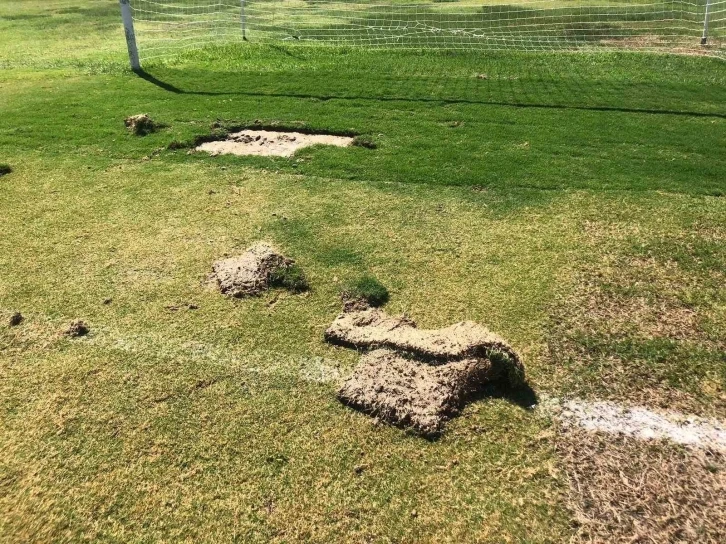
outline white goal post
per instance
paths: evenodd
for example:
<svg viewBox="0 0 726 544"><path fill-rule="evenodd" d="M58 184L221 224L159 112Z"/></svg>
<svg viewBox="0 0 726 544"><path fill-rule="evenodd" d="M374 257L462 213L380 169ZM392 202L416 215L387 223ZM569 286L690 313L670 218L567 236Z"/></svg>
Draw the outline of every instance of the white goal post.
<svg viewBox="0 0 726 544"><path fill-rule="evenodd" d="M369 48L388 48L556 51L633 50L726 56L726 0L417 0L198 0L120 0L131 67L139 70L140 61L172 55L182 50L239 41L358 46Z"/></svg>

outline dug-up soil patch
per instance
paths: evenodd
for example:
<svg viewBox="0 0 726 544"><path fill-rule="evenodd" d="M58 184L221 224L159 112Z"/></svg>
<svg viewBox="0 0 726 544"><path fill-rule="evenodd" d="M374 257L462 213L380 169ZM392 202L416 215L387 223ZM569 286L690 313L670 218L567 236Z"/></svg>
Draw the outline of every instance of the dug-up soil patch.
<svg viewBox="0 0 726 544"><path fill-rule="evenodd" d="M89 327L84 321L80 320L75 320L70 323L66 330L63 332L67 336L73 338L81 337L87 335L90 331Z"/></svg>
<svg viewBox="0 0 726 544"><path fill-rule="evenodd" d="M390 317L380 310L372 308L340 314L324 334L329 342L372 351L364 355L355 370L338 391L338 398L346 404L395 425L409 428L425 436L436 436L442 432L447 421L458 414L463 406L488 383L501 379L517 386L523 382L524 368L518 356L506 342L480 325L465 321L439 330L418 329L413 321L405 317Z"/></svg>
<svg viewBox="0 0 726 544"><path fill-rule="evenodd" d="M269 288L272 273L278 270L292 266L294 261L285 257L273 247L263 242L258 242L247 249L243 254L214 262L212 266L213 271L211 279L216 281L222 293L238 298L257 295Z"/></svg>
<svg viewBox="0 0 726 544"><path fill-rule="evenodd" d="M306 134L298 132L284 132L265 130L243 130L239 132L231 133L223 140L205 142L197 146L194 150L207 152L214 156L222 154L291 157L297 150L314 145L327 145L341 147L348 147L353 141L353 137L322 134Z"/></svg>

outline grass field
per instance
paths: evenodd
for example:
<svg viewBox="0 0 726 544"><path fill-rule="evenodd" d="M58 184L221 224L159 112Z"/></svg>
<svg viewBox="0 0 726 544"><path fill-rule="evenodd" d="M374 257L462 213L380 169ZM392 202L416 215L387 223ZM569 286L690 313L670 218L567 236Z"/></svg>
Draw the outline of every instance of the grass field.
<svg viewBox="0 0 726 544"><path fill-rule="evenodd" d="M438 441L426 441L352 411L335 400L335 378L352 370L358 355L323 343L323 331L340 310L340 286L365 274L375 275L390 291L389 313L406 312L426 328L468 319L479 321L509 340L525 359L529 383L541 397L606 398L722 418L726 416L726 76L722 59L645 54L445 53L232 45L193 52L153 64L140 76L128 71L116 2L0 2L0 162L13 170L0 178L0 537L5 542L563 542L584 537L554 420L494 395L470 405ZM376 149L309 147L291 159L190 155L185 147L217 123L240 126L257 124L359 134L375 142ZM214 259L243 249L260 238L273 242L302 265L313 290L294 296L277 291L249 300L229 300L203 285ZM143 138L128 134L122 120L144 112L168 126ZM723 542L724 526L713 518L694 528L693 542ZM74 318L90 324L90 335L72 340L61 333ZM723 458L715 457L705 465L711 478L724 478ZM15 310L26 318L19 326L6 326Z"/></svg>

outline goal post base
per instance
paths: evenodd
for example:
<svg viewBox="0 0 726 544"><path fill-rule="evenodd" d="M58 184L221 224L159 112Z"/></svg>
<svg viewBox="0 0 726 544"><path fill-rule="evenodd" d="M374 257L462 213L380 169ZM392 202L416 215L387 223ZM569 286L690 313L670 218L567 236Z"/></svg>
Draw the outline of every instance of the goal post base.
<svg viewBox="0 0 726 544"><path fill-rule="evenodd" d="M130 65L131 69L136 72L140 71L141 69L136 39L132 12L130 2L130 0L119 0L127 47Z"/></svg>

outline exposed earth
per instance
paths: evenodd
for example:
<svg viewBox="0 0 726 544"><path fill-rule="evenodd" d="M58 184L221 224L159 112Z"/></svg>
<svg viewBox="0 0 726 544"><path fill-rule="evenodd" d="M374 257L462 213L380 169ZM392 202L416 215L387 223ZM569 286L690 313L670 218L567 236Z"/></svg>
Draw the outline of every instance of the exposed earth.
<svg viewBox="0 0 726 544"><path fill-rule="evenodd" d="M244 130L239 132L231 133L223 140L205 142L199 145L194 149L216 155L224 154L243 155L274 156L291 157L299 149L315 145L327 145L341 147L348 147L353 141L353 137L322 134L306 134L298 132L287 132L263 130Z"/></svg>

